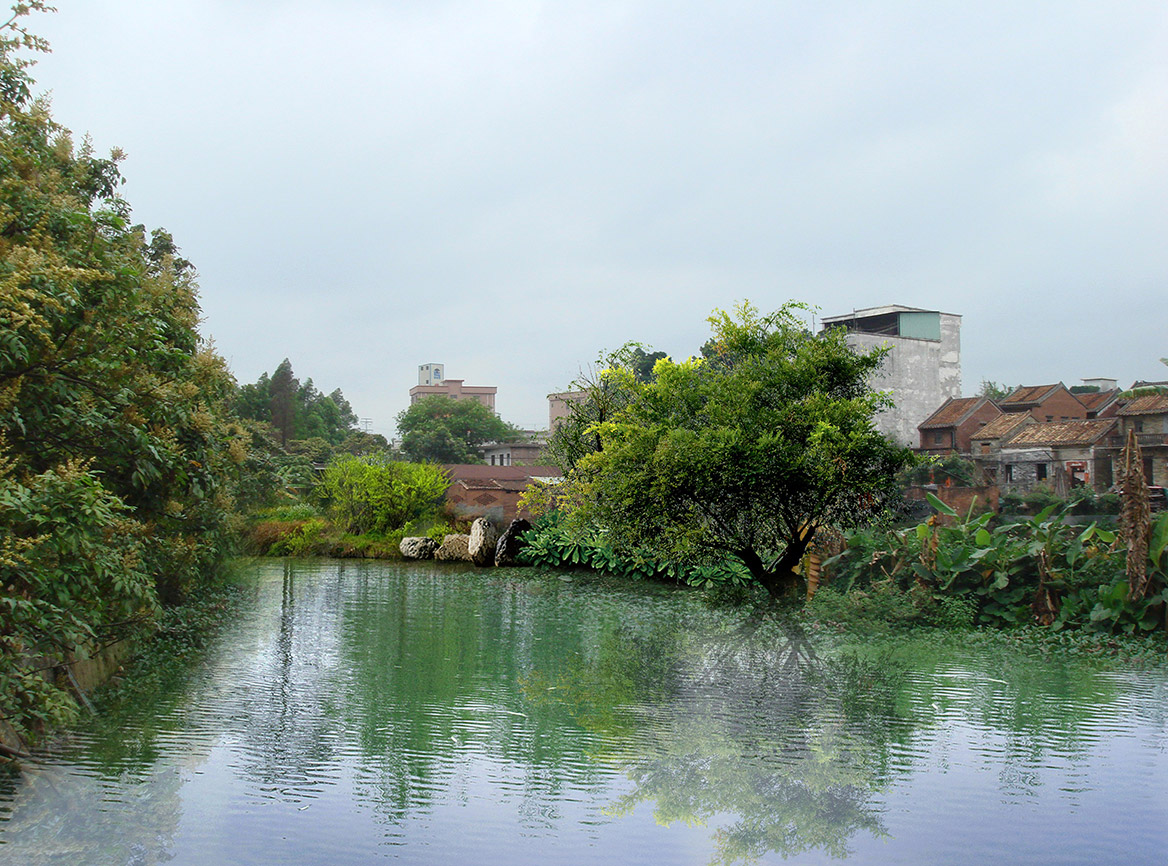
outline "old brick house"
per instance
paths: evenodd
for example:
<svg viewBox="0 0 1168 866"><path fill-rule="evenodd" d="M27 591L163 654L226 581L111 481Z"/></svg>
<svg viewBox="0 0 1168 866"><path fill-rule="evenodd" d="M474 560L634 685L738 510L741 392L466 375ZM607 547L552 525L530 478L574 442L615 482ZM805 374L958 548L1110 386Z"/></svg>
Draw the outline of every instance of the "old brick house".
<svg viewBox="0 0 1168 866"><path fill-rule="evenodd" d="M1116 419L1077 419L1075 420L1033 423L1021 426L1007 439L1001 441L998 462L997 483L1001 489L1023 492L1045 482L1060 494L1074 487L1088 486L1098 491L1105 490L1111 483L1112 459L1107 445L1117 426Z"/></svg>
<svg viewBox="0 0 1168 866"><path fill-rule="evenodd" d="M1027 412L1037 422L1056 422L1087 418L1087 407L1060 382L1053 385L1027 386L1019 387L997 403L1002 412L1007 413Z"/></svg>
<svg viewBox="0 0 1168 866"><path fill-rule="evenodd" d="M949 399L935 412L918 426L920 441L918 452L926 454L942 455L954 452L966 454L971 451L971 437L1002 413L988 397L963 397Z"/></svg>
<svg viewBox="0 0 1168 866"><path fill-rule="evenodd" d="M1127 402L1115 413L1118 424L1113 444L1113 461L1118 467L1119 451L1127 440L1128 430L1134 431L1141 450L1144 464L1144 474L1148 484L1157 486L1168 487L1168 392L1137 397Z"/></svg>
<svg viewBox="0 0 1168 866"><path fill-rule="evenodd" d="M1094 392L1075 394L1076 398L1083 404L1087 412L1086 417L1090 419L1100 417L1114 417L1122 404L1119 399L1120 391L1117 387L1111 389Z"/></svg>
<svg viewBox="0 0 1168 866"><path fill-rule="evenodd" d="M988 483L997 483L999 474L999 455L1002 443L1007 440L1022 427L1036 423L1028 412L1016 412L1008 414L1002 414L988 423L971 436L970 456Z"/></svg>
<svg viewBox="0 0 1168 866"><path fill-rule="evenodd" d="M533 481L555 481L561 478L560 468L552 466L496 466L477 464L448 464L443 467L453 480L444 500L457 517L467 519L484 516L501 526L520 514L518 504L520 496Z"/></svg>

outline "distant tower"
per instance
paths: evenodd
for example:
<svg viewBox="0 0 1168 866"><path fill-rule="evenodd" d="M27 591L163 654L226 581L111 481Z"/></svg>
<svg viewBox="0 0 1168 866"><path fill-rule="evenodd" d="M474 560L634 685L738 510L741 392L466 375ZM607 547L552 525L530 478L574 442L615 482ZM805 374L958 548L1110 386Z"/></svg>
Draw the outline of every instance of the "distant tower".
<svg viewBox="0 0 1168 866"><path fill-rule="evenodd" d="M444 380L444 365L440 363L432 363L419 365L418 380L419 386L430 386L441 385Z"/></svg>
<svg viewBox="0 0 1168 866"><path fill-rule="evenodd" d="M872 388L891 394L895 405L874 418L877 429L899 444L912 447L919 442L918 426L950 398L961 398L960 315L896 305L857 310L847 315L826 317L821 320L823 329L846 327L848 344L864 352L877 347L890 348L881 369L871 380Z"/></svg>

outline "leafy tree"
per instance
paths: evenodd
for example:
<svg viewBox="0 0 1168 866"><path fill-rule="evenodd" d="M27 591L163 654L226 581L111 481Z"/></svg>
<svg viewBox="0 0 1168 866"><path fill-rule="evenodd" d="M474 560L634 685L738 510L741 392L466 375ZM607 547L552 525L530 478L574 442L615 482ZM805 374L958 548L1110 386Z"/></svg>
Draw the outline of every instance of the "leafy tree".
<svg viewBox="0 0 1168 866"><path fill-rule="evenodd" d="M351 533L384 532L400 528L408 522L434 515L451 480L440 467L432 464L396 462L383 454L365 456L342 455L329 462L319 485L318 492L338 521Z"/></svg>
<svg viewBox="0 0 1168 866"><path fill-rule="evenodd" d="M982 380L978 396L988 397L991 401L1000 401L1006 397L1020 386L1010 387L991 380Z"/></svg>
<svg viewBox="0 0 1168 866"><path fill-rule="evenodd" d="M339 388L327 395L322 394L315 386L311 377L302 383L296 378L290 360L285 358L270 377L265 373L254 383L240 387L234 401L234 408L241 417L271 424L278 434L281 446L287 449L292 441L319 438L333 446L339 446L355 429L358 419L350 404Z"/></svg>
<svg viewBox="0 0 1168 866"><path fill-rule="evenodd" d="M289 439L295 439L299 408L297 399L300 388L299 380L295 377L289 359L285 358L272 375L269 385L269 407L271 424L279 431L281 446L287 447Z"/></svg>
<svg viewBox="0 0 1168 866"><path fill-rule="evenodd" d="M644 383L651 381L653 373L653 369L656 362L667 357L666 353L662 351L647 353L642 345L637 343L628 343L623 350L627 351L629 365L637 381Z"/></svg>
<svg viewBox="0 0 1168 866"><path fill-rule="evenodd" d="M0 581L0 672L11 677L0 690L0 711L28 731L48 698L19 673L33 655L52 664L87 649L87 643L147 618L157 600L175 600L205 577L228 551L230 509L248 457L248 436L225 409L234 387L224 362L198 336L199 307L193 266L180 256L169 233L129 224L130 207L119 195L119 151L100 159L86 141L75 147L70 132L52 120L46 103L31 96L30 61L19 54L20 49L45 50L45 43L25 30L22 17L45 4L31 1L14 7L14 16L0 26L0 464L0 548L9 552L0 567L11 570Z"/></svg>
<svg viewBox="0 0 1168 866"><path fill-rule="evenodd" d="M398 415L398 430L402 437L401 449L408 459L420 462L426 461L453 464L478 463L484 462L477 452L478 447L488 442L515 441L521 434L518 429L504 421L475 399L453 399L440 395L432 395L419 400Z"/></svg>
<svg viewBox="0 0 1168 866"><path fill-rule="evenodd" d="M561 419L549 437L547 452L552 463L567 471L575 468L583 457L602 448L598 425L610 420L626 406L633 392L623 386L624 377L613 376L612 371L623 370L637 382L648 383L652 372L645 373L646 358L653 357L655 362L665 355L658 352L647 356L640 344L631 342L612 352L602 353L589 371L583 373L571 383L571 390L578 395L566 403L566 417Z"/></svg>
<svg viewBox="0 0 1168 866"><path fill-rule="evenodd" d="M647 547L675 561L692 563L738 557L757 582L777 597L792 589L800 579L795 569L821 527L850 528L872 520L898 495L896 476L911 455L875 431L871 420L889 399L870 390L868 378L880 365L883 352L857 353L846 344L843 332L810 333L795 314L805 307L791 303L766 316L744 302L733 316L717 310L709 319L714 331L708 359L656 362L653 381L642 383L627 369L610 369L601 376L608 387L627 396L613 418L593 426L600 447L580 460L573 473L589 494L583 499L582 516L605 530L620 548Z"/></svg>

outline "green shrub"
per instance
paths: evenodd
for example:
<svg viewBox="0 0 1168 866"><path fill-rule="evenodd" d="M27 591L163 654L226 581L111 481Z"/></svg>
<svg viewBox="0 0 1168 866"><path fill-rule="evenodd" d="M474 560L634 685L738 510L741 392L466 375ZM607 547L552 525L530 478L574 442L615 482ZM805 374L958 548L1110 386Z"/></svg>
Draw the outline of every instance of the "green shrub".
<svg viewBox="0 0 1168 866"><path fill-rule="evenodd" d="M284 556L304 556L318 552L319 547L329 527L326 521L320 518L313 518L302 523L278 540L270 549L271 555Z"/></svg>
<svg viewBox="0 0 1168 866"><path fill-rule="evenodd" d="M436 514L450 481L448 475L437 465L395 461L385 454L355 456L346 454L334 458L327 466L317 488L318 495L338 524L347 532L355 534L384 533L404 527L408 522L426 519Z"/></svg>
<svg viewBox="0 0 1168 866"><path fill-rule="evenodd" d="M309 503L302 502L265 508L254 513L253 518L259 520L280 522L303 521L322 516L320 509Z"/></svg>

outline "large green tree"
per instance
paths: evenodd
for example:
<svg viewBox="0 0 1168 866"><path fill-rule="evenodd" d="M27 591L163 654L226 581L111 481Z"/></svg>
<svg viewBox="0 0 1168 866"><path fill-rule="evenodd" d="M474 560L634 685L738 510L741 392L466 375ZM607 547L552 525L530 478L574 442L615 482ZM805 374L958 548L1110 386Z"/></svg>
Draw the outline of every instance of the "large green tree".
<svg viewBox="0 0 1168 866"><path fill-rule="evenodd" d="M411 460L454 464L483 463L477 448L488 442L514 441L522 435L519 430L499 417L487 407L473 399L451 399L439 394L422 398L398 415L398 429L402 438L401 450Z"/></svg>
<svg viewBox="0 0 1168 866"><path fill-rule="evenodd" d="M289 443L299 440L320 439L332 446L340 446L355 432L358 419L350 404L339 388L326 395L316 388L311 377L302 383L295 375L290 359L285 358L271 375L263 373L257 381L240 387L234 401L234 408L240 417L271 424L283 448L289 448Z"/></svg>
<svg viewBox="0 0 1168 866"><path fill-rule="evenodd" d="M745 302L732 315L718 310L709 319L714 331L704 357L681 362L658 360L649 382L640 382L628 367L611 368L601 375L605 388L625 394L623 405L611 419L592 425L598 447L580 459L572 474L582 493L582 514L620 547L646 547L679 562L698 562L737 557L771 595L784 595L798 583L797 566L818 531L827 526L842 529L858 526L877 516L898 492L896 476L911 456L874 430L873 417L888 401L868 386L869 377L881 364L882 352L860 353L848 346L842 331L810 332L798 315L805 308L793 302L766 316Z"/></svg>
<svg viewBox="0 0 1168 866"><path fill-rule="evenodd" d="M131 224L129 206L120 196L119 152L102 159L51 118L47 103L31 96L30 62L21 49L44 50L46 46L23 27L23 16L43 3L25 3L0 28L0 715L25 732L46 716L46 686L25 670L33 658L52 664L151 615L156 600L180 597L226 554L231 500L249 448L245 431L233 423L224 408L234 386L224 363L198 336L199 309L194 271L165 232Z"/></svg>

